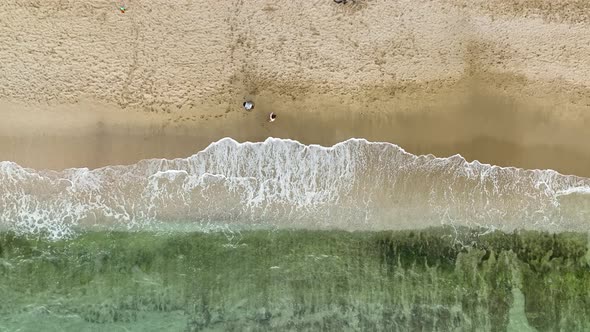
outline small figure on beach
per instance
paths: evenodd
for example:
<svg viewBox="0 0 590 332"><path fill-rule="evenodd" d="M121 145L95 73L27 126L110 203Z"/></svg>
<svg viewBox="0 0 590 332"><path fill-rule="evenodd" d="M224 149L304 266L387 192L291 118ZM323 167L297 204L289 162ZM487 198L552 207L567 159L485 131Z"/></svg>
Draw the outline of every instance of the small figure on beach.
<svg viewBox="0 0 590 332"><path fill-rule="evenodd" d="M335 0L333 1L339 4L346 4L347 2L347 0Z"/></svg>
<svg viewBox="0 0 590 332"><path fill-rule="evenodd" d="M245 101L243 104L243 108L244 106L245 110L250 111L254 108L254 103L251 101Z"/></svg>
<svg viewBox="0 0 590 332"><path fill-rule="evenodd" d="M271 122L274 122L276 120L277 116L274 112L271 112L269 115L269 120L267 121Z"/></svg>
<svg viewBox="0 0 590 332"><path fill-rule="evenodd" d="M119 9L121 12L121 13L125 13L126 9L127 8L123 5L121 5L120 4Z"/></svg>

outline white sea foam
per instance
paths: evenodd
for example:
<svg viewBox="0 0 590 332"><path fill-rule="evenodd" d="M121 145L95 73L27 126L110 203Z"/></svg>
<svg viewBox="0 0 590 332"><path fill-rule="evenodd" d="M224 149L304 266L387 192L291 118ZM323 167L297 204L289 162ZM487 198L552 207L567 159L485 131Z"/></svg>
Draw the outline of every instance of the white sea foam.
<svg viewBox="0 0 590 332"><path fill-rule="evenodd" d="M212 144L204 150L188 158L171 160L159 159L144 160L129 166L113 166L92 170L84 168L66 170L62 172L31 170L10 162L0 162L0 226L22 233L46 233L55 238L72 235L78 228L91 227L141 229L167 223L189 223L208 229L220 225L243 227L252 226L357 229L393 229L447 224L480 226L503 229L524 228L551 230L587 229L590 223L590 185L590 179L563 175L551 170L527 170L469 162L458 155L447 158L437 158L431 155L415 156L390 143L374 143L359 139L351 139L331 147L307 146L296 141L270 138L260 143L242 143L226 138Z"/></svg>

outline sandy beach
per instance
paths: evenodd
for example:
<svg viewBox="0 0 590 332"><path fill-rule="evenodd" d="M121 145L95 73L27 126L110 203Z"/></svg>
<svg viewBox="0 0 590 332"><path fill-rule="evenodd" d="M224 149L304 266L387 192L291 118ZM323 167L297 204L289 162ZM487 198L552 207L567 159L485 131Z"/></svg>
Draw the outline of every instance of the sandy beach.
<svg viewBox="0 0 590 332"><path fill-rule="evenodd" d="M477 1L441 0L419 3L409 1L359 0L340 5L330 0L302 2L238 1L192 1L174 2L127 0L125 14L114 1L8 0L0 3L0 160L10 160L34 168L96 167L132 163L145 158L169 158L190 156L220 138L229 136L239 141L260 141L270 136L295 139L305 143L331 145L351 137L396 143L411 153L447 156L458 153L469 159L504 166L554 169L563 173L590 176L590 57L590 4L582 1L522 1L517 5L504 1ZM243 111L242 102L250 98L257 105L252 112ZM279 116L272 124L265 121L269 111Z"/></svg>

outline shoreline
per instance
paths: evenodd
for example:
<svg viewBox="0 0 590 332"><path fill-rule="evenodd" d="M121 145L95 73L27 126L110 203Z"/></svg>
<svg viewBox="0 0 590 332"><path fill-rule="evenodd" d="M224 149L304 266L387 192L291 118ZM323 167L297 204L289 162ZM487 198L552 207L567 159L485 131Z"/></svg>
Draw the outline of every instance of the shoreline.
<svg viewBox="0 0 590 332"><path fill-rule="evenodd" d="M352 137L394 143L414 154L432 154L442 158L456 154L484 163L533 169L553 169L561 173L590 177L590 130L590 66L585 65L590 51L590 26L585 3L554 7L543 1L526 1L518 5L498 0L481 5L458 0L437 0L426 3L393 3L383 0L359 1L343 6L332 1L271 4L259 0L246 3L204 2L166 6L140 1L130 3L124 14L115 6L101 4L92 5L71 1L66 5L53 2L26 3L9 0L0 7L0 73L0 160L11 160L27 167L56 169L131 164L146 158L170 158L190 156L222 137L230 137L240 141L261 141L268 137L289 138L308 144L332 145ZM245 98L256 101L255 112L245 113L241 106ZM264 122L271 111L279 117L272 125Z"/></svg>
<svg viewBox="0 0 590 332"><path fill-rule="evenodd" d="M590 113L584 113L588 107L579 103L555 101L554 96L534 98L515 92L517 85L498 88L483 81L466 80L452 86L430 91L419 90L392 94L378 89L364 90L355 95L304 94L291 96L263 90L250 97L257 103L252 112L245 111L239 101L225 105L206 103L190 108L151 112L141 108L127 108L94 100L88 100L68 105L0 102L0 114L5 120L0 125L0 160L12 161L29 168L58 170L75 167L97 168L112 165L133 164L143 159L162 158L170 159L187 157L196 153L222 138L229 137L238 141L260 142L269 137L293 139L305 144L331 146L350 138L361 138L370 141L392 143L415 155L431 154L441 158L459 154L468 160L499 166L529 169L552 169L562 174L590 177L590 152L587 148L590 136L587 126L590 121ZM265 119L271 111L278 114L278 120L270 124ZM563 112L556 111L560 104Z"/></svg>

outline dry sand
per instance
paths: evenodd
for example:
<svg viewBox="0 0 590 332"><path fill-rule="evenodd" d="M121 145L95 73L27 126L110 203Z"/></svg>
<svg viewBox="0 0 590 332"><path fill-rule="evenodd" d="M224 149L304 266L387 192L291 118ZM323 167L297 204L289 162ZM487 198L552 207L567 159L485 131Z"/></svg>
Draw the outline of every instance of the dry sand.
<svg viewBox="0 0 590 332"><path fill-rule="evenodd" d="M411 152L448 156L456 153L488 163L533 168L552 168L564 173L590 175L590 1L525 0L517 2L505 0L484 1L450 0L416 1L359 0L340 6L331 0L287 1L127 0L124 15L115 1L32 0L3 0L0 4L0 158L36 168L92 167L133 162L147 157L186 157L222 137L258 141L270 136L294 138L305 143L333 144L351 136L396 143ZM240 106L246 97L256 101L256 109L248 114ZM264 120L270 110L278 114L278 120L270 125Z"/></svg>

